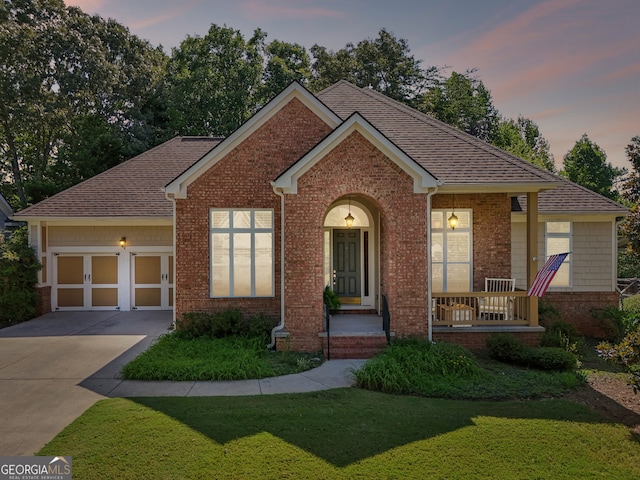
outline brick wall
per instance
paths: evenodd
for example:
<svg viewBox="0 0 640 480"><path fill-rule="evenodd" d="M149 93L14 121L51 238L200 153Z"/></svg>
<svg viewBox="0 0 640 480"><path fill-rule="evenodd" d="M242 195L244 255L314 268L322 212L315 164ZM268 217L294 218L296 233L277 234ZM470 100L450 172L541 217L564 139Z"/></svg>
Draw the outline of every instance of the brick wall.
<svg viewBox="0 0 640 480"><path fill-rule="evenodd" d="M52 311L51 300L51 286L36 287L36 291L38 295L38 303L36 306L36 315L39 316Z"/></svg>
<svg viewBox="0 0 640 480"><path fill-rule="evenodd" d="M229 308L238 308L248 314L264 313L275 318L280 317L280 198L274 193L270 183L287 168L330 132L329 127L304 106L299 100L294 99L261 126L245 141L212 167L189 186L187 199L178 199L176 203L176 313L179 319L182 313L192 311L218 311ZM210 299L209 208L270 208L274 210L275 296L271 298L249 299L245 298L229 299Z"/></svg>
<svg viewBox="0 0 640 480"><path fill-rule="evenodd" d="M439 331L434 331L432 336L434 341L441 341L459 344L471 350L476 351L486 350L486 339L494 332L476 332L466 331L462 328L451 328L445 332ZM539 346L542 334L542 332L513 332L513 335L521 340L526 344L532 346Z"/></svg>
<svg viewBox="0 0 640 480"><path fill-rule="evenodd" d="M594 309L603 308L609 306L613 306L617 307L619 303L619 295L615 292L548 292L544 296L544 300L554 305L559 311L563 321L575 325L579 333L583 335L598 338L604 338L607 334L607 326L605 325L590 312Z"/></svg>

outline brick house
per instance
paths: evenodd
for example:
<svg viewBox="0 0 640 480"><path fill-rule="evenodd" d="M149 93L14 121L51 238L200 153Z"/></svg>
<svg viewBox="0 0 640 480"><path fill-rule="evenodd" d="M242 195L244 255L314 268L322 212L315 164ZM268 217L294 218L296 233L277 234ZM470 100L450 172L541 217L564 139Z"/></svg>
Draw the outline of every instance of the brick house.
<svg viewBox="0 0 640 480"><path fill-rule="evenodd" d="M280 322L273 333L273 344L299 350L316 351L326 347L327 332L322 293L327 284L342 298L341 314L332 315L331 342L366 345L385 343L380 318L383 295L389 306L392 335L416 334L480 347L492 331L511 331L533 343L540 335L536 298L525 293L544 257L562 251L572 251L546 295L584 334L599 335L599 326L589 312L592 307L616 304L616 219L627 213L625 208L378 93L342 81L315 95L294 82L226 139L180 136L13 216L29 222L32 241L42 258L41 287L44 309L173 309L178 320L186 312L239 308L247 314L266 313ZM486 278L515 278L515 292L482 295ZM479 305L493 298L507 304L508 310L483 315ZM447 222L453 213L460 220L454 231Z"/></svg>

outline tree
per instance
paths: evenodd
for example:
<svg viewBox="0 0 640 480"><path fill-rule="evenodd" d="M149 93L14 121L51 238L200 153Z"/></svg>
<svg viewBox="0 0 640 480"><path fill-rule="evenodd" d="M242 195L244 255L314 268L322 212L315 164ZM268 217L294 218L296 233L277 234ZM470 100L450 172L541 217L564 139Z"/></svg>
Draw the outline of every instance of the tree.
<svg viewBox="0 0 640 480"><path fill-rule="evenodd" d="M318 91L344 79L360 87L369 87L399 101L410 104L434 82L439 70L435 67L421 69L421 61L411 55L408 42L404 39L399 39L385 29L381 29L377 38L361 40L356 47L350 43L337 52L328 51L325 47L314 45L310 50L315 59L312 66L312 79L309 85L313 91Z"/></svg>
<svg viewBox="0 0 640 480"><path fill-rule="evenodd" d="M536 123L525 117L519 116L517 120L510 119L500 121L496 129L496 131L491 143L513 154L553 173L556 172L553 156L550 151L550 147L548 141L542 136Z"/></svg>
<svg viewBox="0 0 640 480"><path fill-rule="evenodd" d="M640 210L639 206L640 202L640 136L635 136L631 139L631 143L625 148L626 154L632 166L631 172L624 183L623 198L633 205L631 211L625 220L621 225L621 233L629 239L630 253L637 258L640 257Z"/></svg>
<svg viewBox="0 0 640 480"><path fill-rule="evenodd" d="M262 79L263 85L262 101L267 101L285 88L293 81L297 81L303 85L307 84L311 76L311 72L310 67L311 63L310 58L305 48L301 45L288 43L277 40L274 40L267 45L264 53L266 64Z"/></svg>
<svg viewBox="0 0 640 480"><path fill-rule="evenodd" d="M255 30L253 37L246 42L240 31L225 26L221 27L213 24L204 37L188 36L173 51L167 67L167 94L169 98L169 107L174 133L184 135L227 135L248 119L260 103L261 81L263 70L261 52L266 34L259 29Z"/></svg>
<svg viewBox="0 0 640 480"><path fill-rule="evenodd" d="M491 142L495 136L499 120L499 113L493 104L491 95L488 89L484 86L483 82L474 76L475 71L471 70L461 74L453 71L449 78L441 82L423 95L416 108L485 141Z"/></svg>
<svg viewBox="0 0 640 480"><path fill-rule="evenodd" d="M132 152L137 153L151 146L154 137L143 125L145 121L144 109L164 61L164 54L131 34L125 27L114 21L87 15L77 8L66 8L62 0L4 0L0 5L0 138L0 178L11 181L2 185L2 190L15 207L26 206L68 186L58 183L57 167L58 155L78 133L73 127L79 117L98 116L112 127L110 131L122 141L123 149L116 157L119 162ZM107 158L103 155L91 157L94 165L91 170L100 169ZM126 149L134 143L138 147Z"/></svg>
<svg viewBox="0 0 640 480"><path fill-rule="evenodd" d="M618 191L613 189L614 184L617 178L625 174L627 170L614 167L609 163L606 162L606 154L597 144L591 141L585 133L576 143L572 149L563 157L563 169L560 174L571 181L611 199L616 199L620 197Z"/></svg>

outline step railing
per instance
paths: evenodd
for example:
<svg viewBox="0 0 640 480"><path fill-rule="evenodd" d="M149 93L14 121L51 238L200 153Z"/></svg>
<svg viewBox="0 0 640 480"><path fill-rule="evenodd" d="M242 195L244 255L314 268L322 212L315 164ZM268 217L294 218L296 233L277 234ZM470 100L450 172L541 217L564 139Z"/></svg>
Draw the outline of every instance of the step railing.
<svg viewBox="0 0 640 480"><path fill-rule="evenodd" d="M382 295L382 309L383 329L385 333L388 345L390 344L391 334L390 325L391 319L386 297L385 295Z"/></svg>

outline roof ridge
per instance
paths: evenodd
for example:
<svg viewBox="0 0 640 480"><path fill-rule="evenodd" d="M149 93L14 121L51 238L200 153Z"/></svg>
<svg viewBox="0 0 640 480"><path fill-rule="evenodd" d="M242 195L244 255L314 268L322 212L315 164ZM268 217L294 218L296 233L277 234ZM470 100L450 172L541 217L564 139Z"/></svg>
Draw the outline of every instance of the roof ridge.
<svg viewBox="0 0 640 480"><path fill-rule="evenodd" d="M513 165L525 168L528 171L546 181L556 181L557 176L550 172L521 158L516 156L444 122L399 101L391 98L378 91L362 87L358 87L348 82L344 81L352 87L358 90L369 97L385 103L389 106L409 115L415 119L429 124L434 128L444 131L453 135L460 140L482 149L486 152L496 155Z"/></svg>

